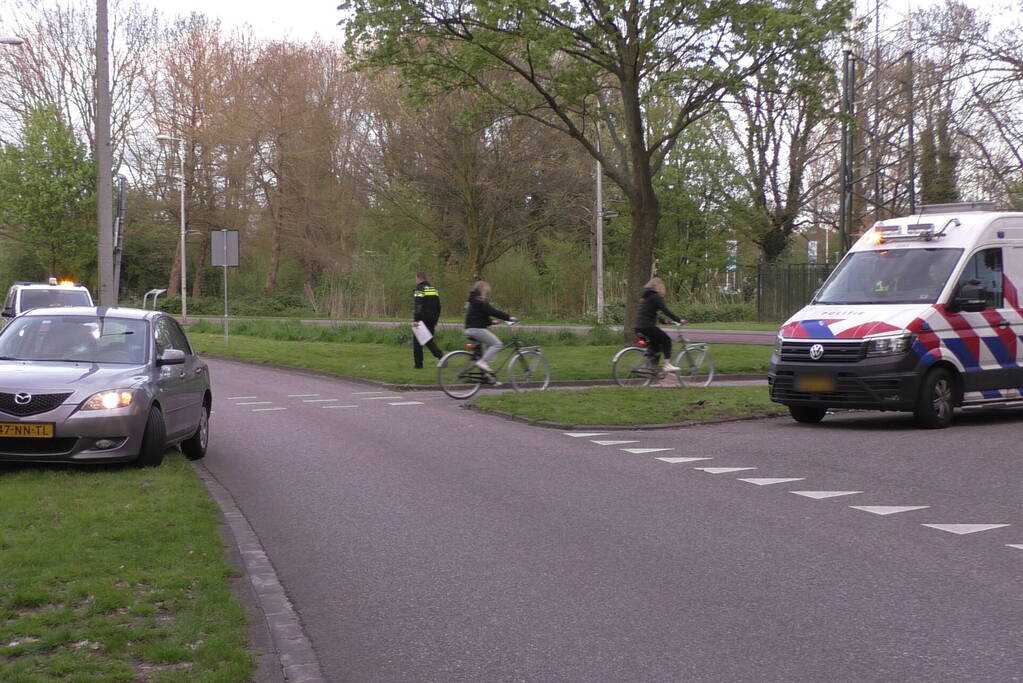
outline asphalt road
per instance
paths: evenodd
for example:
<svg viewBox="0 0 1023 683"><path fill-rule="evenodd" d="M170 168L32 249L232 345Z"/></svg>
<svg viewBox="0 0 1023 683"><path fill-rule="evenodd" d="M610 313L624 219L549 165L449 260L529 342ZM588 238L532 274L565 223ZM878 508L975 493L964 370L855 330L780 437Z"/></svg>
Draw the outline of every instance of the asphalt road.
<svg viewBox="0 0 1023 683"><path fill-rule="evenodd" d="M1018 443L1023 411L959 415L952 429L920 432L902 415L857 413L828 416L820 426L799 425L784 418L680 429L586 435L536 428L467 411L443 395L374 393L372 387L299 373L211 359L216 401L207 467L234 497L261 540L319 656L323 673L337 681L1023 681L1023 509L1020 504L1023 463Z"/></svg>

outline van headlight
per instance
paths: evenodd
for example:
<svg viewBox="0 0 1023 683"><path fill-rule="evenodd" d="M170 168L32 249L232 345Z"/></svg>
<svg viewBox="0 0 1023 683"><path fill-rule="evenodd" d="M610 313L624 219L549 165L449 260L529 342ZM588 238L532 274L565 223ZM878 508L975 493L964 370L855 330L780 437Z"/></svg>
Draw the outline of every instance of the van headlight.
<svg viewBox="0 0 1023 683"><path fill-rule="evenodd" d="M867 357L903 354L911 348L916 339L915 333L903 333L872 338L867 341L866 353Z"/></svg>
<svg viewBox="0 0 1023 683"><path fill-rule="evenodd" d="M132 390L122 389L120 390L113 390L96 393L87 399L82 405L81 410L111 410L130 406L133 400L133 394Z"/></svg>
<svg viewBox="0 0 1023 683"><path fill-rule="evenodd" d="M782 351L783 345L783 338L780 333L776 338L773 350L775 354L780 356Z"/></svg>

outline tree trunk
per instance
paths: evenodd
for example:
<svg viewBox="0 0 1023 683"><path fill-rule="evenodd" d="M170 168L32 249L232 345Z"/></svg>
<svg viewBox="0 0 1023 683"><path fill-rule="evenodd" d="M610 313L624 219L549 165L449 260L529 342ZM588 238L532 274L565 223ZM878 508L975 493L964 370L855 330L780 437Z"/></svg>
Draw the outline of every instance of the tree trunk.
<svg viewBox="0 0 1023 683"><path fill-rule="evenodd" d="M209 239L202 239L197 255L193 259L192 288L191 299L199 299L204 295L203 289L204 273L208 258L209 248Z"/></svg>
<svg viewBox="0 0 1023 683"><path fill-rule="evenodd" d="M660 216L660 207L653 190L652 184L648 183L648 188L630 202L632 213L632 229L629 268L625 307L625 318L623 322L623 338L629 344L634 338L633 330L642 286L650 279L658 224Z"/></svg>
<svg viewBox="0 0 1023 683"><path fill-rule="evenodd" d="M274 297L276 289L276 284L280 261L281 241L281 209L273 207L271 207L272 221L273 225L271 235L269 261L267 272L265 288L265 294L266 298L270 299Z"/></svg>

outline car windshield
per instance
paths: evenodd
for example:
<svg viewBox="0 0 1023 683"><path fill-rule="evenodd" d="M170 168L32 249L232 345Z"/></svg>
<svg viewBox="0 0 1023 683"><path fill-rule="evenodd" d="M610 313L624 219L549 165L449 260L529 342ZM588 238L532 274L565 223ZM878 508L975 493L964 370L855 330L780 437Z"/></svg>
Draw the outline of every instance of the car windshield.
<svg viewBox="0 0 1023 683"><path fill-rule="evenodd" d="M55 287L47 289L24 289L21 294L21 311L27 311L35 308L69 306L93 306L89 293L81 289L64 289Z"/></svg>
<svg viewBox="0 0 1023 683"><path fill-rule="evenodd" d="M813 304L860 304L935 303L940 295L962 253L961 249L933 248L911 248L855 252L850 254L836 269L817 293Z"/></svg>
<svg viewBox="0 0 1023 683"><path fill-rule="evenodd" d="M48 315L16 318L0 333L0 358L11 360L42 361L68 361L110 363L141 364L146 361L147 335L147 323L143 320L81 315L71 316Z"/></svg>

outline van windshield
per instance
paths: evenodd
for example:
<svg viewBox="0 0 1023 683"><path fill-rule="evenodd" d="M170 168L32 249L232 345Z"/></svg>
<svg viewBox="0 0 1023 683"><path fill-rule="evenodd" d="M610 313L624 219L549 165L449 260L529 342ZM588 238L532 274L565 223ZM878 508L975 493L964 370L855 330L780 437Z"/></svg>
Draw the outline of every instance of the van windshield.
<svg viewBox="0 0 1023 683"><path fill-rule="evenodd" d="M25 311L37 308L71 306L91 306L92 302L89 293L81 289L67 289L55 288L41 289L26 289L22 291L21 300L21 310Z"/></svg>
<svg viewBox="0 0 1023 683"><path fill-rule="evenodd" d="M831 275L816 295L813 304L925 303L935 303L940 295L962 253L962 249L932 248L911 248L856 252L848 255Z"/></svg>

